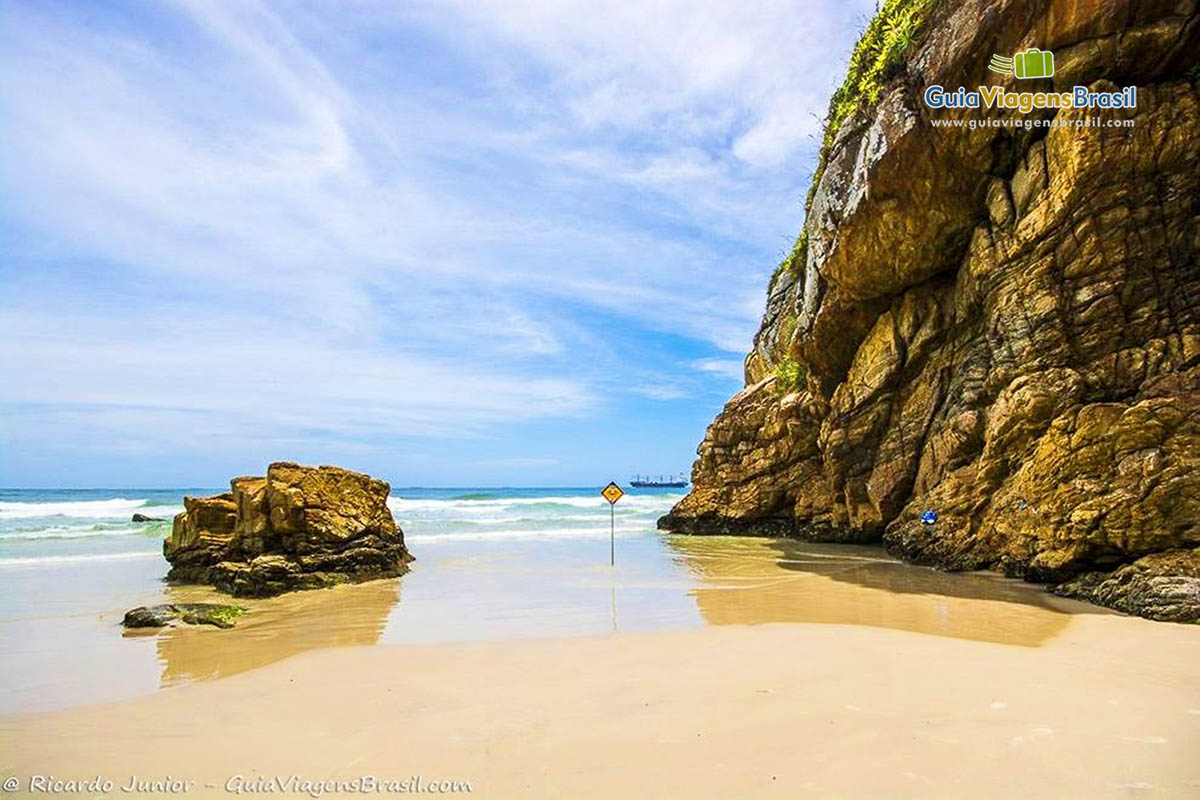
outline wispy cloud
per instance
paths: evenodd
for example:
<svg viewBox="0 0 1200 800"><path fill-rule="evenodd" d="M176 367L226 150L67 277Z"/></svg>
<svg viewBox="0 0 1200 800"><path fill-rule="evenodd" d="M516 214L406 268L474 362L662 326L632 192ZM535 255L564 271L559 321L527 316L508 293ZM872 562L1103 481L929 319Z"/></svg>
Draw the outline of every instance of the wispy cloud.
<svg viewBox="0 0 1200 800"><path fill-rule="evenodd" d="M630 387L630 391L634 394L654 400L665 401L681 399L688 396L688 392L679 386L671 385L642 385Z"/></svg>
<svg viewBox="0 0 1200 800"><path fill-rule="evenodd" d="M752 166L775 166L794 154L818 130L831 79L840 67L830 47L846 40L855 17L870 10L871 4L766 0L749 7L740 3L698 3L687 0L659 0L642 3L524 0L461 0L448 4L457 13L443 14L444 6L427 19L460 26L463 18L525 53L533 54L545 75L526 102L533 107L545 107L549 87L550 116L565 108L581 125L598 130L630 129L670 139L675 148L690 139L723 156L729 153ZM720 138L724 148L711 148L712 140Z"/></svg>
<svg viewBox="0 0 1200 800"><path fill-rule="evenodd" d="M486 459L475 462L474 466L512 468L519 469L533 467L544 467L553 466L559 463L558 459L535 457L510 457L497 459Z"/></svg>
<svg viewBox="0 0 1200 800"><path fill-rule="evenodd" d="M798 225L800 194L819 116L856 22L870 4L745 4L528 2L353 3L335 13L325 4L205 3L190 0L171 5L4 4L0 46L4 263L0 264L0 403L17 424L23 452L92 429L94 446L114 452L134 440L184 448L188 432L203 428L227 442L256 436L280 443L315 437L367 447L389 436L444 436L493 430L504 423L604 414L625 394L676 400L695 395L705 375L724 388L755 327L765 278ZM146 435L149 419L178 436ZM0 477L25 463L11 455Z"/></svg>
<svg viewBox="0 0 1200 800"><path fill-rule="evenodd" d="M743 377L744 365L742 361L720 358L704 358L691 361L691 366L695 369L705 373L739 380Z"/></svg>

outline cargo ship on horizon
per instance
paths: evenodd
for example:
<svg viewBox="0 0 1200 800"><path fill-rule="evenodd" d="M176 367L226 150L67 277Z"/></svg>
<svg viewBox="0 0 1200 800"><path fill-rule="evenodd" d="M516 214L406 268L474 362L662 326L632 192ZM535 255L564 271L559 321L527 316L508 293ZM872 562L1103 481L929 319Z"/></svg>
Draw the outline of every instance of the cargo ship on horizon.
<svg viewBox="0 0 1200 800"><path fill-rule="evenodd" d="M656 480L649 476L635 475L630 482L630 486L634 488L684 488L688 485L688 481L681 473L679 476L672 475L665 477L660 474Z"/></svg>

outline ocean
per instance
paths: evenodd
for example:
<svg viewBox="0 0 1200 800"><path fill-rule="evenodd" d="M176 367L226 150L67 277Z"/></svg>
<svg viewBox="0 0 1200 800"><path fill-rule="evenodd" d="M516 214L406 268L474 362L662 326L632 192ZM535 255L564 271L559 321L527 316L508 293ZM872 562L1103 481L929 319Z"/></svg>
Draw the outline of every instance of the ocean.
<svg viewBox="0 0 1200 800"><path fill-rule="evenodd" d="M189 488L181 489L138 489L0 490L0 568L35 568L70 562L79 563L161 557L161 540L170 533L172 516L181 511L183 495L205 496L228 490L219 488ZM413 548L428 540L490 542L523 540L574 541L609 536L609 507L596 488L394 488L388 504ZM617 537L642 536L653 533L656 519L682 496L677 490L643 490L627 494L615 507ZM132 523L134 513L166 520L158 523Z"/></svg>

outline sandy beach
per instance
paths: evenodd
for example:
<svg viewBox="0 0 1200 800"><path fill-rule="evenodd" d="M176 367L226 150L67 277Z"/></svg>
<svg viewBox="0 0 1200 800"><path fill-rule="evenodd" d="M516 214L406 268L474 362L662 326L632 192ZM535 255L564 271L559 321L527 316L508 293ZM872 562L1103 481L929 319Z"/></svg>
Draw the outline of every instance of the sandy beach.
<svg viewBox="0 0 1200 800"><path fill-rule="evenodd" d="M228 796L230 790L281 779L320 782L370 776L382 781L469 781L473 797L870 797L1185 798L1200 794L1200 675L1200 635L1192 629L1109 615L1084 615L1039 648L870 627L818 624L732 625L656 634L428 646L354 647L314 651L220 681L192 684L120 704L0 719L0 749L6 774L63 779L189 781L193 796Z"/></svg>
<svg viewBox="0 0 1200 800"><path fill-rule="evenodd" d="M366 777L396 789L439 781L469 781L473 798L645 797L1184 798L1200 795L1200 673L1200 630L1117 615L985 573L952 575L898 563L876 548L801 544L781 540L644 536L622 542L626 563L615 569L553 555L546 544L426 551L418 570L403 578L248 602L251 611L233 631L186 627L123 637L108 622L95 630L112 640L105 649L49 650L36 669L74 677L57 710L0 716L0 770L30 795L30 780L111 780L116 794L134 777L152 789L178 789L192 796L354 794L348 781ZM167 599L205 599L212 590L167 587ZM113 703L108 683L131 683ZM22 696L54 694L34 684Z"/></svg>

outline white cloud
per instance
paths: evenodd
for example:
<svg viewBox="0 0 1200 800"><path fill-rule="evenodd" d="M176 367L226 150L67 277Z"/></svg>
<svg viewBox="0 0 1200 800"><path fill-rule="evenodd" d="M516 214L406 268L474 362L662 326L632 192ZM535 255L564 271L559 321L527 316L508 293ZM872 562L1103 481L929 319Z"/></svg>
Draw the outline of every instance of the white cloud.
<svg viewBox="0 0 1200 800"><path fill-rule="evenodd" d="M641 396L651 399L661 401L677 400L688 396L688 392L676 385L650 384L652 385L631 386L630 391L635 394Z"/></svg>
<svg viewBox="0 0 1200 800"><path fill-rule="evenodd" d="M66 406L65 423L106 427L121 437L138 436L156 415L179 422L191 416L205 419L204 427L185 425L164 426L163 431L175 430L179 445L199 435L271 436L317 428L324 434L344 438L426 435L445 437L477 434L499 424L545 416L575 415L589 410L596 400L579 381L507 374L478 367L463 368L403 353L333 344L302 330L287 336L230 334L219 326L153 333L114 329L112 320L76 319L69 332L32 334L27 319L20 314L0 318L0 364L22 379L0 384L0 403L20 407Z"/></svg>
<svg viewBox="0 0 1200 800"><path fill-rule="evenodd" d="M452 26L466 19L471 29L495 32L545 66L566 105L584 126L630 128L668 135L678 140L734 133L733 153L748 163L764 166L781 163L818 130L832 84L842 70L840 43L847 41L854 25L874 8L868 2L770 0L754 3L653 0L637 3L584 0L464 0L437 5L437 18Z"/></svg>
<svg viewBox="0 0 1200 800"><path fill-rule="evenodd" d="M511 457L496 459L487 459L474 462L475 465L489 467L522 468L554 466L560 463L559 459L543 457Z"/></svg>
<svg viewBox="0 0 1200 800"><path fill-rule="evenodd" d="M691 366L695 369L707 373L740 380L744 377L744 366L743 362L736 360L716 358L705 358L692 361Z"/></svg>

